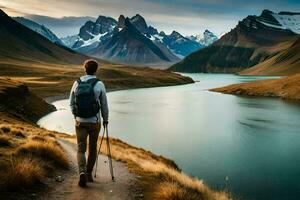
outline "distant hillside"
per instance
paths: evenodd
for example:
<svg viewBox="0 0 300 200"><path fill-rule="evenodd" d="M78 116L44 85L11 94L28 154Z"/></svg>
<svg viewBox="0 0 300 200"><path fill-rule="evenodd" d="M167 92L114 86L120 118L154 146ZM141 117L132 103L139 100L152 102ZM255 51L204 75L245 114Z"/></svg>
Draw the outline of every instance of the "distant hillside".
<svg viewBox="0 0 300 200"><path fill-rule="evenodd" d="M4 108L5 111L26 120L29 120L35 122L42 116L47 114L50 112L55 111L55 106L48 104L41 98L32 93L26 85L18 81L7 78L0 77L0 106L3 112Z"/></svg>
<svg viewBox="0 0 300 200"><path fill-rule="evenodd" d="M31 20L40 24L42 24L48 28L58 36L59 38L77 34L80 28L85 22L90 21L88 20L94 21L97 19L93 17L84 16L80 16L76 17L77 16L71 16L59 18L37 15L26 15L26 19L27 18Z"/></svg>
<svg viewBox="0 0 300 200"><path fill-rule="evenodd" d="M292 39L291 46L281 51L277 54L266 60L248 69L244 70L239 74L244 75L290 75L298 73L300 73L300 36L295 40L297 41L293 40Z"/></svg>
<svg viewBox="0 0 300 200"><path fill-rule="evenodd" d="M71 50L53 43L44 37L19 23L14 20L7 15L0 9L0 47L1 45L0 54L0 58L5 59L13 59L30 60L51 62L58 63L70 63L77 64L82 63L83 60L87 58L87 57L79 54Z"/></svg>
<svg viewBox="0 0 300 200"><path fill-rule="evenodd" d="M56 43L60 45L64 45L64 44L53 32L43 25L41 25L31 20L27 19L23 17L15 17L13 19L25 26L38 33L42 35L51 41L51 42Z"/></svg>
<svg viewBox="0 0 300 200"><path fill-rule="evenodd" d="M170 70L174 71L185 72L237 72L255 65L274 55L289 46L286 42L294 38L298 33L291 31L290 26L289 28L274 26L275 20L271 11L266 10L259 16L249 16L239 22L237 26L228 33L223 36L209 47L202 49L188 56L182 61L172 66ZM295 13L296 14L290 14L291 17L299 14Z"/></svg>

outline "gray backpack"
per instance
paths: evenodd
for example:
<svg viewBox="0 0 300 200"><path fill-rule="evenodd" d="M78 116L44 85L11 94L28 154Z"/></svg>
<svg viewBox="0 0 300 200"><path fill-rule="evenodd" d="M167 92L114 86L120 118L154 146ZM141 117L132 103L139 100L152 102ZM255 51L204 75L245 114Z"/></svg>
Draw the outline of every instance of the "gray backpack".
<svg viewBox="0 0 300 200"><path fill-rule="evenodd" d="M72 111L75 116L83 118L88 118L96 116L99 111L100 107L100 106L97 100L96 102L94 91L94 87L95 85L99 80L95 78L91 79L87 80L89 81L84 82L79 79L77 81L78 85L77 89L74 94L75 96L75 103L74 107Z"/></svg>

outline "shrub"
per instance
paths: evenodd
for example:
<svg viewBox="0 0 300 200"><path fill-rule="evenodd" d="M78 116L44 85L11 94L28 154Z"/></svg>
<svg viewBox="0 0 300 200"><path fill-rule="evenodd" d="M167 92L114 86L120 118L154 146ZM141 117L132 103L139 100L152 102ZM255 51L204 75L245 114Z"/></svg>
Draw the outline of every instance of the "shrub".
<svg viewBox="0 0 300 200"><path fill-rule="evenodd" d="M0 135L0 147L10 147L14 144L11 142L11 138L9 136L5 135Z"/></svg>
<svg viewBox="0 0 300 200"><path fill-rule="evenodd" d="M12 130L14 131L11 131L14 136L17 137L22 138L26 138L27 137L22 131L16 130Z"/></svg>
<svg viewBox="0 0 300 200"><path fill-rule="evenodd" d="M49 134L46 134L46 136L54 138L56 138L55 134L51 133L47 133Z"/></svg>
<svg viewBox="0 0 300 200"><path fill-rule="evenodd" d="M4 125L0 126L0 130L1 129L3 133L9 133L11 131L10 127L6 126L2 126Z"/></svg>
<svg viewBox="0 0 300 200"><path fill-rule="evenodd" d="M44 137L37 135L33 136L30 138L35 141L43 142L47 142L47 139Z"/></svg>
<svg viewBox="0 0 300 200"><path fill-rule="evenodd" d="M39 162L36 161L31 158L19 158L12 161L11 160L11 165L1 176L3 187L11 191L20 191L20 190L32 188L42 183L42 179L44 175L45 174L43 169Z"/></svg>
<svg viewBox="0 0 300 200"><path fill-rule="evenodd" d="M166 200L190 200L196 200L205 199L202 194L196 191L191 191L189 188L183 187L174 182L163 182L157 186L157 188L154 192L154 197L155 199Z"/></svg>
<svg viewBox="0 0 300 200"><path fill-rule="evenodd" d="M25 155L30 154L34 156L41 158L39 159L50 161L59 166L66 168L68 168L69 164L68 159L65 153L61 148L60 146L53 142L49 141L44 142L40 141L36 141L32 140L27 143L20 146L18 148L16 152L17 155Z"/></svg>

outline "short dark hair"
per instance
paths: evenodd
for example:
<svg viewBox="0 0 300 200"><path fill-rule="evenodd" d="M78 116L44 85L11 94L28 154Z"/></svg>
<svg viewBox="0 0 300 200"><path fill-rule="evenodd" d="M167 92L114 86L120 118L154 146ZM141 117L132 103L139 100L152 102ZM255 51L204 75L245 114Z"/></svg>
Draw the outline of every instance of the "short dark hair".
<svg viewBox="0 0 300 200"><path fill-rule="evenodd" d="M84 67L87 75L94 75L96 73L98 66L98 62L92 59L88 59L90 60L86 60L84 63Z"/></svg>

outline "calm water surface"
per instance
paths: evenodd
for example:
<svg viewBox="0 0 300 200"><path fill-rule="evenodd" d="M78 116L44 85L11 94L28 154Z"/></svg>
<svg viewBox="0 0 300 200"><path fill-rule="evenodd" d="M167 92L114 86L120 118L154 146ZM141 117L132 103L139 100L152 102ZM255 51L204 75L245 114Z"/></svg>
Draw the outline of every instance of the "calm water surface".
<svg viewBox="0 0 300 200"><path fill-rule="evenodd" d="M201 81L194 84L180 86L127 90L108 93L110 112L110 122L109 126L111 136L121 139L133 145L142 147L172 159L187 173L193 176L197 176L210 186L217 189L228 189L234 196L243 199L259 199L263 200L274 199L300 199L300 104L269 98L257 98L241 97L210 92L207 89L234 83L245 82L271 77L253 77L219 74L215 75L207 74L187 74L195 80ZM66 132L73 134L74 130L73 118L69 110L67 100L53 102L59 110L42 118L38 123L48 129Z"/></svg>

